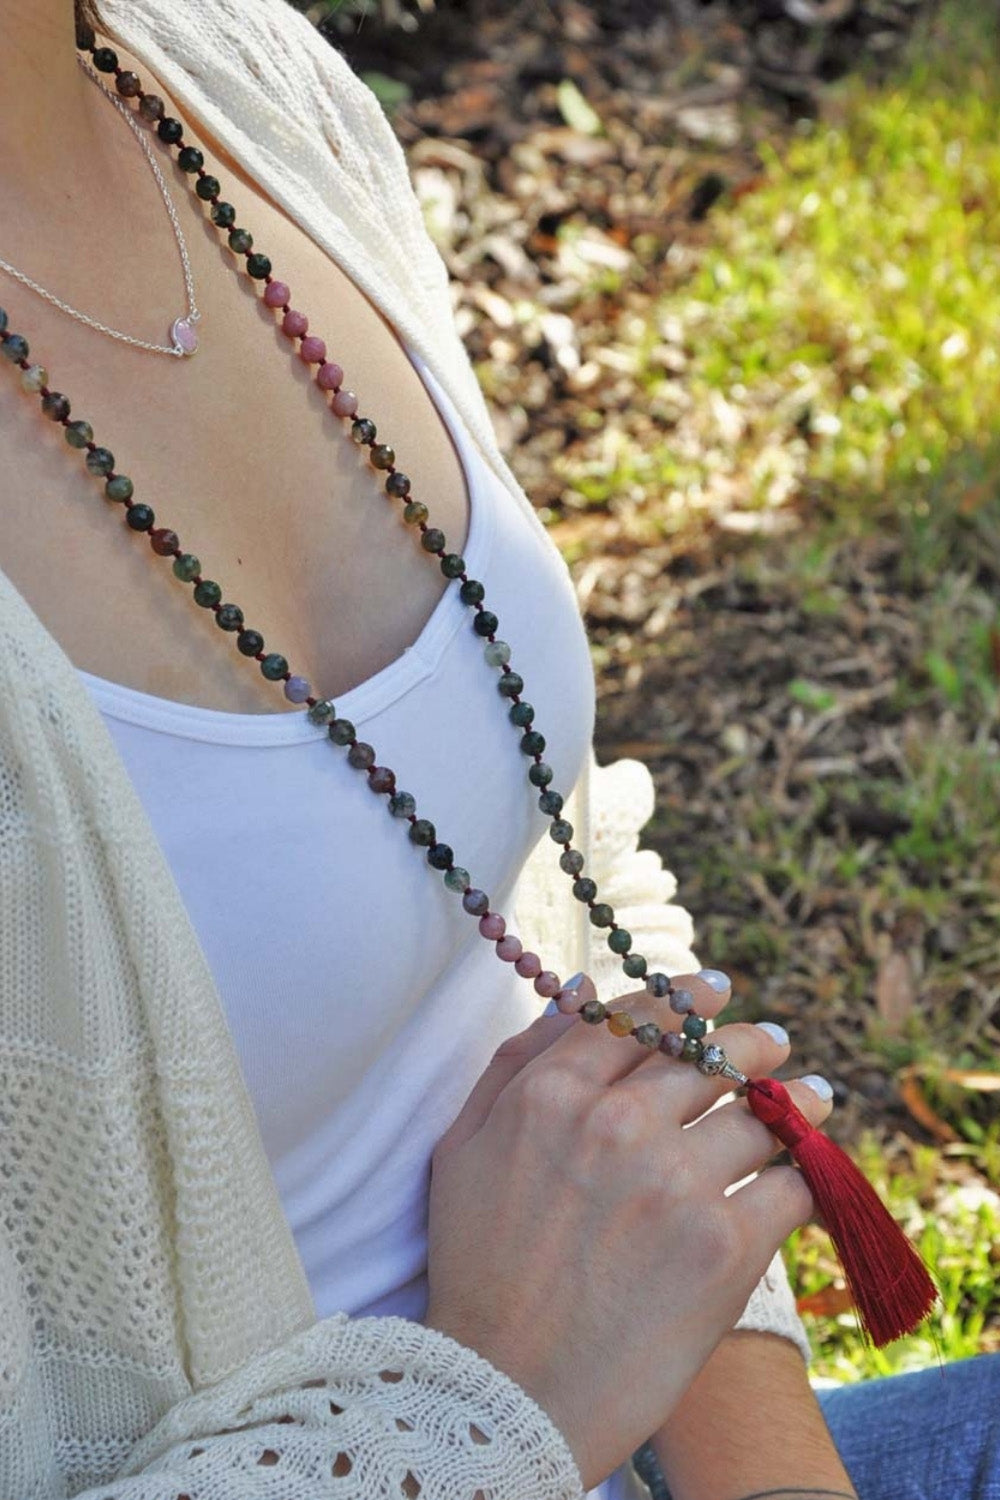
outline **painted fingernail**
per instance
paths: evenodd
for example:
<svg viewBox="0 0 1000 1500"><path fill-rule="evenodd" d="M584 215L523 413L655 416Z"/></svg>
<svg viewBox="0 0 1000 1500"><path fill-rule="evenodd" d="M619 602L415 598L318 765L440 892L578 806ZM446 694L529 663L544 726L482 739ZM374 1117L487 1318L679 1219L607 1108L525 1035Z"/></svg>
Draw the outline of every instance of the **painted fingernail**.
<svg viewBox="0 0 1000 1500"><path fill-rule="evenodd" d="M830 1083L820 1075L806 1075L797 1080L811 1089L825 1102L832 1100L834 1092Z"/></svg>
<svg viewBox="0 0 1000 1500"><path fill-rule="evenodd" d="M563 990L577 990L585 977L584 971L580 971L568 979L562 986Z"/></svg>
<svg viewBox="0 0 1000 1500"><path fill-rule="evenodd" d="M710 969L701 969L696 976L718 993L723 993L731 989L731 980L729 976L721 971Z"/></svg>
<svg viewBox="0 0 1000 1500"><path fill-rule="evenodd" d="M760 1022L755 1024L773 1039L778 1045L783 1046L789 1045L789 1037L784 1028L777 1024L772 1022Z"/></svg>
<svg viewBox="0 0 1000 1500"><path fill-rule="evenodd" d="M552 999L545 1008L542 1013L543 1016L550 1016L559 1013L559 1009L555 999Z"/></svg>

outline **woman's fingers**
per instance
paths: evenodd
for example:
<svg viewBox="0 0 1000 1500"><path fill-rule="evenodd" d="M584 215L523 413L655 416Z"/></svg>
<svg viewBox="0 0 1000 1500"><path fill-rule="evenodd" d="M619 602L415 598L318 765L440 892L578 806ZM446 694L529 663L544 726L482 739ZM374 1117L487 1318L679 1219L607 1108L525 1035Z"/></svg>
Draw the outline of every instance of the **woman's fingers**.
<svg viewBox="0 0 1000 1500"><path fill-rule="evenodd" d="M575 1026L586 1026L576 1015L558 1014L540 1015L522 1031L514 1034L501 1043L484 1072L477 1081L457 1117L437 1144L458 1144L473 1135L484 1123L503 1088L535 1058L552 1046L561 1034ZM596 997L596 989L591 978L585 974L577 987L581 1003Z"/></svg>
<svg viewBox="0 0 1000 1500"><path fill-rule="evenodd" d="M710 1111L690 1127L690 1146L705 1164L703 1169L708 1179L722 1191L762 1168L783 1148L776 1136L754 1116L746 1099L741 1097ZM817 1126L827 1119L832 1110L832 1102L823 1099L810 1087L799 1079L785 1083L792 1101L813 1126Z"/></svg>
<svg viewBox="0 0 1000 1500"><path fill-rule="evenodd" d="M631 1037L614 1036L606 1021L595 1025L581 1020L556 1039L553 1054L594 1084L611 1084L627 1077L652 1055L650 1050ZM680 1029L685 1016L672 1010L668 998L655 998L644 988L621 995L606 1003L609 1011L627 1012L636 1026L646 1021L655 1022L663 1031ZM674 976L672 982L676 991L686 990L692 997L692 1010L702 1017L714 1018L729 1001L731 991L722 974L714 982L701 977L705 974L715 975L718 971L702 971L702 974ZM666 1064L674 1061L657 1052L656 1059Z"/></svg>
<svg viewBox="0 0 1000 1500"><path fill-rule="evenodd" d="M627 1086L663 1090L664 1108L671 1118L686 1124L692 1123L738 1085L722 1076L702 1074L693 1061L671 1058L660 1052L646 1055L644 1063L627 1081ZM776 1040L775 1032L785 1037L781 1028L767 1029L763 1026L749 1023L733 1023L715 1029L707 1040L723 1049L729 1062L749 1077L767 1076L788 1059L790 1042Z"/></svg>
<svg viewBox="0 0 1000 1500"><path fill-rule="evenodd" d="M783 1243L793 1231L808 1222L816 1211L812 1195L801 1173L796 1167L782 1165L769 1168L730 1196L726 1201L735 1220L738 1243L745 1248L748 1261L755 1261L763 1268L769 1263L776 1247Z"/></svg>

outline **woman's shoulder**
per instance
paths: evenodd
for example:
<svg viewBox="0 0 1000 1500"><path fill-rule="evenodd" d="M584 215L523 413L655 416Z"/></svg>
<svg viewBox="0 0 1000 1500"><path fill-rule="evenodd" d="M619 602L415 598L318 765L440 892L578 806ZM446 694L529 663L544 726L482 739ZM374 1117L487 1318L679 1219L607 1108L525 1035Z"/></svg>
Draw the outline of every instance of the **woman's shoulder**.
<svg viewBox="0 0 1000 1500"><path fill-rule="evenodd" d="M222 110L262 146L279 150L291 140L309 138L326 154L326 165L351 175L373 151L383 166L406 169L404 154L372 90L356 74L345 57L290 0L100 0L111 38L149 59L168 85L177 87L179 98L198 96L199 103Z"/></svg>

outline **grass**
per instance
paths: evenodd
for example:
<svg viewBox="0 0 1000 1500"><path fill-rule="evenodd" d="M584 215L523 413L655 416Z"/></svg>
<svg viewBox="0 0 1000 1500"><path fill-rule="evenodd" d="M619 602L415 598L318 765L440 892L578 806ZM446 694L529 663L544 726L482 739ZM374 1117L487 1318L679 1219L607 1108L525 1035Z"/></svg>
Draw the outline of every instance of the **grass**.
<svg viewBox="0 0 1000 1500"><path fill-rule="evenodd" d="M997 1265L1000 1242L1000 1196L990 1188L943 1182L938 1151L903 1141L888 1152L882 1138L870 1134L862 1140L855 1156L933 1270L940 1294L940 1301L923 1329L879 1351L863 1345L854 1314L850 1310L837 1311L837 1297L829 1291L839 1274L825 1235L811 1225L794 1233L787 1248L788 1263L801 1299L818 1307L818 1317L804 1310L814 1352L813 1374L819 1381L840 1383L881 1376L1000 1349L1000 1332L995 1323ZM989 1139L994 1165L1000 1136L994 1126Z"/></svg>
<svg viewBox="0 0 1000 1500"><path fill-rule="evenodd" d="M564 469L582 503L603 506L624 493L661 537L682 531L700 510L794 511L798 530L788 543L749 551L735 572L786 607L788 626L820 641L846 617L866 615L855 645L875 660L897 622L892 597L905 599L906 642L887 697L859 711L867 734L847 734L846 692L835 676L802 669L785 684L786 722L830 721L816 748L855 757L856 772L817 779L790 805L768 798L765 778L701 839L691 840L691 805L658 813L666 849L697 842L680 895L694 909L703 960L764 977L794 967L811 914L838 893L849 910L846 957L811 977L830 1014L851 1016L857 1056L892 1079L914 1063L925 1072L924 1099L955 1140L924 1146L904 1135L869 1131L855 1149L861 1164L932 1266L941 1290L941 1308L923 1330L882 1352L866 1349L837 1289L838 1269L825 1234L810 1226L792 1238L787 1259L794 1287L809 1308L819 1377L849 1381L1000 1348L1000 1127L994 1094L936 1084L945 1066L995 1071L997 1032L989 1024L1000 990L1000 604L1000 447L992 437L1000 422L1000 231L997 20L985 7L946 4L887 86L856 75L831 92L821 120L802 123L786 145L761 147L762 173L754 188L710 221L710 243L690 255L634 343L639 400L677 405L661 443L642 449L622 434L609 463ZM917 933L917 999L903 1022L886 1027L871 1001L885 930ZM860 798L899 826L875 839L823 828L825 815ZM899 732L897 761L869 774L858 757L881 724ZM665 332L684 360L683 402L652 356ZM895 543L891 566L855 573L857 554L881 537ZM784 923L766 907L747 913L746 884L754 880L788 912ZM759 992L741 1004L748 1020L769 1013ZM705 641L709 618L695 609L692 639ZM726 785L727 764L713 769L716 794ZM751 679L742 706L756 705Z"/></svg>

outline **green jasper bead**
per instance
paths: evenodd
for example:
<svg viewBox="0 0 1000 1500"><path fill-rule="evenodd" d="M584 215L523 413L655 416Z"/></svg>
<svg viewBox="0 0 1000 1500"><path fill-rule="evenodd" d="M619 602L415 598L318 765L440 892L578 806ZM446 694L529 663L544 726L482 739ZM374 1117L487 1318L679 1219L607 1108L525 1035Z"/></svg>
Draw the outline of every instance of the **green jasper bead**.
<svg viewBox="0 0 1000 1500"><path fill-rule="evenodd" d="M648 1022L638 1025L633 1034L637 1042L650 1048L658 1047L663 1035L661 1028L653 1022Z"/></svg>
<svg viewBox="0 0 1000 1500"><path fill-rule="evenodd" d="M445 545L445 535L440 529L432 527L425 530L421 538L421 545L424 550L434 553L442 551Z"/></svg>
<svg viewBox="0 0 1000 1500"><path fill-rule="evenodd" d="M528 780L537 787L546 787L554 776L553 768L543 761L533 764L528 771Z"/></svg>
<svg viewBox="0 0 1000 1500"><path fill-rule="evenodd" d="M265 640L259 631L252 629L243 629L237 637L237 648L245 657L257 657L263 650Z"/></svg>
<svg viewBox="0 0 1000 1500"><path fill-rule="evenodd" d="M92 475L105 476L111 473L115 466L114 454L106 448L98 446L88 452L85 461L86 468Z"/></svg>
<svg viewBox="0 0 1000 1500"><path fill-rule="evenodd" d="M452 579L459 577L465 572L465 559L459 554L449 553L440 559L440 567L442 572L447 578Z"/></svg>
<svg viewBox="0 0 1000 1500"><path fill-rule="evenodd" d="M288 661L279 653L268 653L260 663L260 669L263 676L268 680L275 681L282 679L289 672Z"/></svg>
<svg viewBox="0 0 1000 1500"><path fill-rule="evenodd" d="M245 229L237 227L231 230L228 236L228 243L230 248L237 253L243 254L247 253L252 249L253 237L251 233Z"/></svg>
<svg viewBox="0 0 1000 1500"><path fill-rule="evenodd" d="M188 582L200 574L201 568L200 560L195 554L183 553L176 557L172 565L175 576L182 581Z"/></svg>
<svg viewBox="0 0 1000 1500"><path fill-rule="evenodd" d="M48 386L49 373L45 367L37 364L33 364L23 371L20 378L22 389L31 394L36 394L40 392L43 386Z"/></svg>
<svg viewBox="0 0 1000 1500"><path fill-rule="evenodd" d="M427 819L418 819L410 825L409 836L414 843L421 846L430 846L436 842L436 831L433 823Z"/></svg>
<svg viewBox="0 0 1000 1500"><path fill-rule="evenodd" d="M471 606L481 602L485 594L485 589L482 583L474 579L468 579L463 582L460 592L460 598L464 604Z"/></svg>
<svg viewBox="0 0 1000 1500"><path fill-rule="evenodd" d="M330 723L336 714L335 706L331 700L320 699L307 710L307 719L316 726L324 726Z"/></svg>
<svg viewBox="0 0 1000 1500"><path fill-rule="evenodd" d="M227 229L235 223L236 211L232 204L223 200L213 205L210 216L217 227Z"/></svg>
<svg viewBox="0 0 1000 1500"><path fill-rule="evenodd" d="M177 155L177 163L185 173L194 173L204 166L204 158L202 153L198 148L189 146L182 149Z"/></svg>
<svg viewBox="0 0 1000 1500"><path fill-rule="evenodd" d="M416 805L415 797L407 792L403 791L394 793L389 799L388 806L391 814L396 817L408 818L415 813Z"/></svg>
<svg viewBox="0 0 1000 1500"><path fill-rule="evenodd" d="M22 359L26 359L29 352L29 343L20 334L11 334L2 342L2 350L4 354L11 362L16 364Z"/></svg>
<svg viewBox="0 0 1000 1500"><path fill-rule="evenodd" d="M526 727L531 724L535 716L534 706L523 700L512 705L508 716L512 724L521 727Z"/></svg>
<svg viewBox="0 0 1000 1500"><path fill-rule="evenodd" d="M687 1037L699 1040L706 1035L708 1028L706 1018L690 1013L684 1019L682 1026L683 1033Z"/></svg>
<svg viewBox="0 0 1000 1500"><path fill-rule="evenodd" d="M681 1056L683 1060L696 1061L701 1055L703 1048L701 1041L692 1037L685 1037L682 1045Z"/></svg>
<svg viewBox="0 0 1000 1500"><path fill-rule="evenodd" d="M507 670L499 679L497 685L498 691L503 697L518 697L524 686L523 678L518 673Z"/></svg>
<svg viewBox="0 0 1000 1500"><path fill-rule="evenodd" d="M196 195L205 202L217 197L221 189L221 185L215 177L209 174L201 175L195 187Z"/></svg>
<svg viewBox="0 0 1000 1500"><path fill-rule="evenodd" d="M55 421L61 421L68 416L71 408L68 398L62 393L50 391L42 399L42 410L45 415Z"/></svg>
<svg viewBox="0 0 1000 1500"><path fill-rule="evenodd" d="M266 255L256 253L248 256L246 263L247 273L254 279L264 279L271 273L272 263Z"/></svg>
<svg viewBox="0 0 1000 1500"><path fill-rule="evenodd" d="M572 840L574 829L572 824L566 820L561 818L554 820L549 829L549 834L553 841L560 844L567 844Z"/></svg>
<svg viewBox="0 0 1000 1500"><path fill-rule="evenodd" d="M484 609L478 612L473 622L473 630L481 636L488 636L494 633L499 623L498 618L493 612Z"/></svg>
<svg viewBox="0 0 1000 1500"><path fill-rule="evenodd" d="M407 475L401 471L395 470L388 475L384 486L386 493L395 498L403 498L411 491L411 481Z"/></svg>
<svg viewBox="0 0 1000 1500"><path fill-rule="evenodd" d="M508 643L500 640L486 643L484 647L484 658L487 664L492 667L506 666L510 659L511 649Z"/></svg>
<svg viewBox="0 0 1000 1500"><path fill-rule="evenodd" d="M655 971L646 977L646 990L657 998L664 998L671 989L671 979L661 971Z"/></svg>
<svg viewBox="0 0 1000 1500"><path fill-rule="evenodd" d="M93 51L92 58L95 67L99 72L113 73L118 66L118 57L114 50L106 46L102 46Z"/></svg>
<svg viewBox="0 0 1000 1500"><path fill-rule="evenodd" d="M356 741L349 746L347 758L349 764L354 768L368 771L375 764L376 754L374 747L365 742Z"/></svg>
<svg viewBox="0 0 1000 1500"><path fill-rule="evenodd" d="M550 816L556 816L563 810L564 800L561 793L548 787L539 797L538 802L540 810Z"/></svg>
<svg viewBox="0 0 1000 1500"><path fill-rule="evenodd" d="M606 1006L598 1000L592 999L587 1001L580 1007L578 1014L584 1021L590 1024L597 1024L603 1022L608 1014Z"/></svg>
<svg viewBox="0 0 1000 1500"><path fill-rule="evenodd" d="M607 940L608 947L617 954L626 954L631 946L632 936L626 929L619 927L609 933Z"/></svg>
<svg viewBox="0 0 1000 1500"><path fill-rule="evenodd" d="M351 432L352 439L360 445L368 444L374 441L377 433L376 423L366 418L358 418L352 423Z"/></svg>
<svg viewBox="0 0 1000 1500"><path fill-rule="evenodd" d="M328 733L331 740L335 743L342 746L354 743L356 736L355 727L351 721L337 717L329 725Z"/></svg>
<svg viewBox="0 0 1000 1500"><path fill-rule="evenodd" d="M227 632L240 630L244 623L244 613L240 607L231 603L224 603L216 613L216 622L219 627Z"/></svg>
<svg viewBox="0 0 1000 1500"><path fill-rule="evenodd" d="M142 503L130 506L126 514L126 523L133 529L137 531L149 531L153 526L155 519L155 514L152 508Z"/></svg>
<svg viewBox="0 0 1000 1500"><path fill-rule="evenodd" d="M559 859L559 864L563 872L575 876L579 875L584 866L584 858L582 852L574 849L564 850Z"/></svg>
<svg viewBox="0 0 1000 1500"><path fill-rule="evenodd" d="M589 917L592 924L601 927L610 926L614 919L614 914L610 905L606 903L596 903L590 910Z"/></svg>
<svg viewBox="0 0 1000 1500"><path fill-rule="evenodd" d="M540 732L529 730L520 739L520 748L523 753L529 756L539 755L544 751L546 743L545 738Z"/></svg>
<svg viewBox="0 0 1000 1500"><path fill-rule="evenodd" d="M436 843L428 848L427 857L428 864L433 868L441 870L448 870L453 865L454 852L451 847L443 843Z"/></svg>
<svg viewBox="0 0 1000 1500"><path fill-rule="evenodd" d="M411 501L404 507L403 514L404 521L408 524L417 524L426 520L428 513L428 507L421 501Z"/></svg>
<svg viewBox="0 0 1000 1500"><path fill-rule="evenodd" d="M157 134L164 143L170 145L176 145L182 139L183 133L182 123L174 117L165 116L160 119L157 128Z"/></svg>
<svg viewBox="0 0 1000 1500"><path fill-rule="evenodd" d="M444 874L444 882L447 888L457 893L463 893L471 885L471 878L469 872L461 867L453 866Z"/></svg>
<svg viewBox="0 0 1000 1500"><path fill-rule="evenodd" d="M203 579L195 587L193 596L196 603L202 607L211 608L220 602L222 595L221 587L216 581Z"/></svg>
<svg viewBox="0 0 1000 1500"><path fill-rule="evenodd" d="M628 978L642 978L647 970L647 961L641 954L631 953L624 959L621 967Z"/></svg>
<svg viewBox="0 0 1000 1500"><path fill-rule="evenodd" d="M370 460L374 467L381 470L387 470L393 467L395 460L395 450L388 444L378 444L371 451Z"/></svg>
<svg viewBox="0 0 1000 1500"><path fill-rule="evenodd" d="M109 500L121 502L128 500L132 497L134 490L133 482L129 476L121 474L117 474L107 480L105 486L105 494Z"/></svg>
<svg viewBox="0 0 1000 1500"><path fill-rule="evenodd" d="M91 424L84 420L76 420L67 424L64 430L66 440L69 445L79 449L85 448L89 442L93 441L93 430Z"/></svg>
<svg viewBox="0 0 1000 1500"><path fill-rule="evenodd" d="M586 903L593 899L597 892L596 883L589 877L583 876L576 880L572 887L572 893L577 900Z"/></svg>

